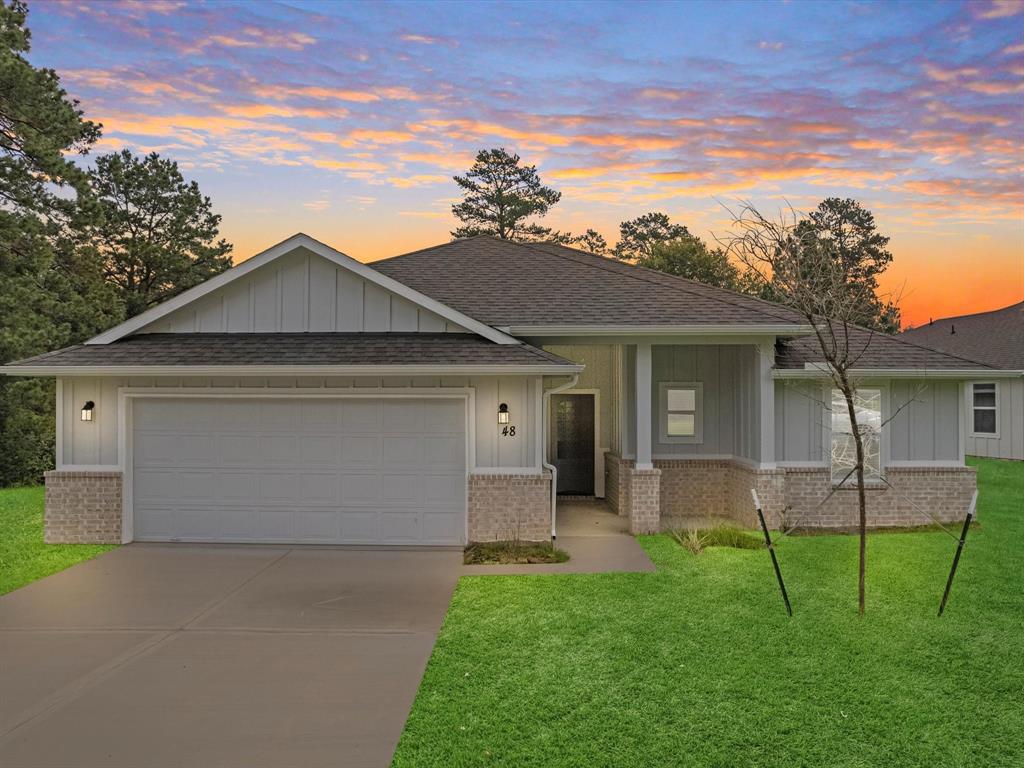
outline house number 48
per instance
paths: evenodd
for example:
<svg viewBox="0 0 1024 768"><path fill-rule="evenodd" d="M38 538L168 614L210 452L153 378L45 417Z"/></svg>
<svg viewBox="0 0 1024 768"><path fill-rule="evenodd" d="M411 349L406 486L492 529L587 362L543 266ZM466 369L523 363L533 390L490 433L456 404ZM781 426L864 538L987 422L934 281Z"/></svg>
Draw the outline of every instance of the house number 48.
<svg viewBox="0 0 1024 768"><path fill-rule="evenodd" d="M513 425L507 425L502 428L501 435L504 437L514 437L516 434L516 427Z"/></svg>

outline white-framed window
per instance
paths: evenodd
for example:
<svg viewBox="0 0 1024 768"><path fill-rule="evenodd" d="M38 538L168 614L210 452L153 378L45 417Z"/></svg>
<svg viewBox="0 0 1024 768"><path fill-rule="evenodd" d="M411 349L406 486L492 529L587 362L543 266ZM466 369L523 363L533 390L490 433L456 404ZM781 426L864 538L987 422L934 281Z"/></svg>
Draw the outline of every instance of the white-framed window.
<svg viewBox="0 0 1024 768"><path fill-rule="evenodd" d="M703 423L703 388L701 382L661 382L660 387L659 410L660 432L660 443L702 443Z"/></svg>
<svg viewBox="0 0 1024 768"><path fill-rule="evenodd" d="M832 388L831 393L830 438L831 476L833 485L851 486L856 484L856 476L853 470L856 465L856 451L848 405L841 390ZM865 478L869 480L879 480L881 476L882 392L880 388L857 388L854 398L854 408L863 445Z"/></svg>
<svg viewBox="0 0 1024 768"><path fill-rule="evenodd" d="M976 382L971 384L971 435L975 437L998 437L998 390L996 382Z"/></svg>

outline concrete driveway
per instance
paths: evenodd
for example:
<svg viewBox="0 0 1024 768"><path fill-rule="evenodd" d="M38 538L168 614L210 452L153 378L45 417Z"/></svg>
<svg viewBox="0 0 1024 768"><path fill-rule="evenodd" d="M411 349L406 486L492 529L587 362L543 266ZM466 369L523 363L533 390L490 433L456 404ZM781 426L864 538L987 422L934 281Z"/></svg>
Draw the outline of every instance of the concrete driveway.
<svg viewBox="0 0 1024 768"><path fill-rule="evenodd" d="M461 569L460 551L363 551L302 548L129 545L0 598L0 765L15 767L238 767L388 766Z"/></svg>

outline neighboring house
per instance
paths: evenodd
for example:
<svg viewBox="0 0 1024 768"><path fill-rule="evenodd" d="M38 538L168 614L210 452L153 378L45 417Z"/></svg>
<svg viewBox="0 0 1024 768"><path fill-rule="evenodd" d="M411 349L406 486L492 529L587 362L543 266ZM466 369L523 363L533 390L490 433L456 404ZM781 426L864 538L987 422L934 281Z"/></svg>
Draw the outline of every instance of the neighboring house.
<svg viewBox="0 0 1024 768"><path fill-rule="evenodd" d="M968 383L965 393L970 414L966 439L967 455L1024 460L1024 301L998 310L931 321L926 325L904 331L902 337L911 341L984 363L998 369L1017 372L1017 376L1003 379L983 378Z"/></svg>
<svg viewBox="0 0 1024 768"><path fill-rule="evenodd" d="M850 441L805 323L789 309L757 299L556 245L512 243L479 236L365 265L301 233L81 345L8 364L4 374L57 378L57 469L46 474L47 541L177 541L459 545L472 540L549 538L556 530L555 492L602 497L636 532L653 532L686 515L723 515L752 526L751 487L757 490L772 521L785 514L807 526L848 527L856 520L856 490L832 487L848 473ZM861 416L881 431L868 441L871 525L901 525L962 517L976 484L974 470L964 466L964 382L1005 376L1001 371L897 338L856 330L859 339L870 340L861 371Z"/></svg>

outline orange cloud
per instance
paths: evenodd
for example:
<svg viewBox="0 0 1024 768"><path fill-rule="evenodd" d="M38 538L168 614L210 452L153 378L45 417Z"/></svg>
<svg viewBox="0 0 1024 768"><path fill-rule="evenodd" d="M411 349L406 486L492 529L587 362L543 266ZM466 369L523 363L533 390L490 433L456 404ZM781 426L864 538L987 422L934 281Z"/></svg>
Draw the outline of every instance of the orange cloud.
<svg viewBox="0 0 1024 768"><path fill-rule="evenodd" d="M984 10L977 13L980 18L987 19L1006 18L1021 13L1024 9L1024 0L992 0L991 4Z"/></svg>

